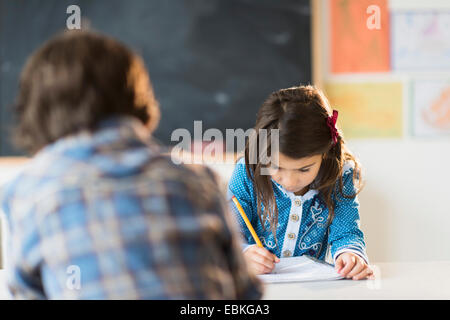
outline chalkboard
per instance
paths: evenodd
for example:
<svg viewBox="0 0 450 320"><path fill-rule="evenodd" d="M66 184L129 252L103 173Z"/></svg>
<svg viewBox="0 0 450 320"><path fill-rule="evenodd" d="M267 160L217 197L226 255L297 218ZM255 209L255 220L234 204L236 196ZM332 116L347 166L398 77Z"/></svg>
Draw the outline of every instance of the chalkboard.
<svg viewBox="0 0 450 320"><path fill-rule="evenodd" d="M266 97L272 92L280 88L311 83L311 13L309 0L133 0L88 0L84 1L68 0L0 0L0 155L21 155L10 143L10 130L14 120L11 106L17 92L18 77L27 57L46 40L56 33L66 28L66 21L69 16L66 12L68 5L78 5L81 10L81 17L90 28L115 37L129 46L143 57L149 72L161 110L161 122L154 136L164 144L171 145L171 133L178 128L185 128L193 133L194 120L202 120L203 131L209 128L217 128L221 130L241 128L245 130L254 126L256 112Z"/></svg>

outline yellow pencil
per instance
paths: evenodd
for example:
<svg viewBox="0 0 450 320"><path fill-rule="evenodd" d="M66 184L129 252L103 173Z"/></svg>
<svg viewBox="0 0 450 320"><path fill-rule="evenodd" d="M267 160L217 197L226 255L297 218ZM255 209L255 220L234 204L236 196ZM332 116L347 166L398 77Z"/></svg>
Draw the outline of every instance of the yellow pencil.
<svg viewBox="0 0 450 320"><path fill-rule="evenodd" d="M235 196L233 196L232 199L238 209L247 227L250 231L257 245L262 248L263 246L256 233L248 218L239 202Z"/></svg>

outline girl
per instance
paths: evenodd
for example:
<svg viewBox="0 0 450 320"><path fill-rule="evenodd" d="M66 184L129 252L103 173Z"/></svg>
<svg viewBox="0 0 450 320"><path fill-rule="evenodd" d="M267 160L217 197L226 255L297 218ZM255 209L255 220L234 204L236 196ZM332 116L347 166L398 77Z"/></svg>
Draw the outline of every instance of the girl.
<svg viewBox="0 0 450 320"><path fill-rule="evenodd" d="M331 109L325 96L313 86L301 86L281 90L272 93L259 110L255 127L256 139L251 141L259 141L260 129L278 129L278 162L274 156L269 163L263 159L260 154L270 154L272 148L270 138L264 147L247 142L245 150L245 157L238 161L229 183L229 199L234 195L242 206L264 247L257 247L242 218L231 201L231 206L240 224L245 241L243 248L245 257L251 269L259 274L271 272L280 257L300 256L305 254L324 260L329 249L337 270L342 276L356 280L373 276L369 266L362 232L359 226L358 200L357 195L361 190L361 170L358 161L346 147L341 131L336 127L338 112ZM258 155L253 162L250 156L254 154Z"/></svg>

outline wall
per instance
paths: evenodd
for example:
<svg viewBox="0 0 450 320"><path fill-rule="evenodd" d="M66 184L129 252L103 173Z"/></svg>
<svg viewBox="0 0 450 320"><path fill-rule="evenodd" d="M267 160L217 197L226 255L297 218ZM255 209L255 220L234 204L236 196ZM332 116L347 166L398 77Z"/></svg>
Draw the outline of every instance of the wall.
<svg viewBox="0 0 450 320"><path fill-rule="evenodd" d="M360 194L361 216L362 229L365 233L368 251L371 261L381 262L398 261L450 260L450 233L448 228L450 224L449 191L450 172L449 168L450 160L450 140L428 140L404 139L402 140L372 140L350 141L349 145L360 159L365 169L366 187Z"/></svg>
<svg viewBox="0 0 450 320"><path fill-rule="evenodd" d="M360 195L362 228L365 233L369 257L372 262L442 260L450 260L450 233L447 226L450 222L450 207L448 201L450 194L450 134L439 137L417 137L412 134L411 120L411 82L417 79L449 79L450 72L444 68L437 70L401 71L393 70L378 73L338 74L330 74L329 19L329 0L320 0L322 9L321 14L321 48L319 59L322 76L319 82L350 82L354 83L400 81L403 85L403 125L401 137L388 139L371 138L359 139L348 139L348 144L360 159L365 169L366 186ZM430 10L436 12L450 12L450 2L438 0L430 1L414 1L396 0L388 2L390 10Z"/></svg>

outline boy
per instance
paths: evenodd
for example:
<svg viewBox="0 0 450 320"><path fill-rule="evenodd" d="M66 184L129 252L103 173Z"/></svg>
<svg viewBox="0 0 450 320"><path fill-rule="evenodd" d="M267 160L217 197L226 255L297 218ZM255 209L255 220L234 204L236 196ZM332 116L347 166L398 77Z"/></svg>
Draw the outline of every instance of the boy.
<svg viewBox="0 0 450 320"><path fill-rule="evenodd" d="M60 34L46 43L31 56L22 72L16 106L18 121L15 142L34 156L22 173L3 189L2 205L10 230L8 276L9 289L15 298L38 299L254 299L261 297L261 283L248 272L236 240L236 229L229 221L224 200L212 173L204 168L195 171L175 164L160 152L150 136L158 121L159 111L142 60L123 45L112 39L92 32L72 31Z"/></svg>

